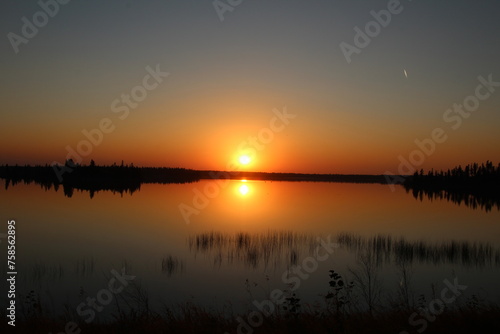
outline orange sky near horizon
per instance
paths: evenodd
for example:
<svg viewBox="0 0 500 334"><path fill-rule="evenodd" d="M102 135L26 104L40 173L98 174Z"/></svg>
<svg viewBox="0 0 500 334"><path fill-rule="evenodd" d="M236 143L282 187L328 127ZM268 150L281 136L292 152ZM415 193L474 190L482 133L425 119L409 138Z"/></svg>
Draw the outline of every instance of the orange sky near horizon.
<svg viewBox="0 0 500 334"><path fill-rule="evenodd" d="M2 133L6 143L9 138L18 138L10 146L0 148L1 157L10 157L1 163L16 164L45 164L54 161L63 162L69 151L67 145L79 154L67 155L77 161L81 158L83 164L88 164L91 158L99 164L110 164L123 161L139 166L166 166L199 169L232 170L231 163L239 170L280 172L379 174L388 171L397 174L401 156L408 161L413 151L423 152L415 143L415 139L422 140L431 138L431 132L436 126L421 125L418 137L401 129L387 127L373 128L373 120L351 119L348 114L337 113L332 118L331 125L325 126L324 121L310 117L305 108L294 109L291 105L286 106L288 113L298 116L290 120L288 125L283 124L283 130L278 132L270 130L269 121L276 117L271 106L262 109L242 108L241 104L219 109L222 116L210 127L203 126L217 113L204 104L208 111L204 118L192 121L188 118L169 118L145 121L135 120L132 112L126 120L120 120L111 112L108 116L115 128L111 133L103 133L101 143L94 146L83 133L82 129L95 132L102 118L95 115L65 128L56 123L45 123L42 129L33 124L23 125L23 136L18 136L14 127ZM413 165L418 168L451 168L456 165L491 160L500 156L500 150L490 132L472 133L465 122L462 130L454 132L445 122L440 123L448 138L444 143L436 143L434 153L426 155L422 165ZM251 150L253 160L247 165L238 164L238 158ZM231 116L230 109L239 109L238 115ZM155 114L145 108L137 112ZM281 127L283 123L277 121L276 125Z"/></svg>

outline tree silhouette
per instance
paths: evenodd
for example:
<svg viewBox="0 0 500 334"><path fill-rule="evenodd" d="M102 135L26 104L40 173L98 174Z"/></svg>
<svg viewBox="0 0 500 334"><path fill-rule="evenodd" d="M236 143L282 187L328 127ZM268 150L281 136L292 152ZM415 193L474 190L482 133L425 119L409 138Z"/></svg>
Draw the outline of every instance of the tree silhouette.
<svg viewBox="0 0 500 334"><path fill-rule="evenodd" d="M412 191L414 197L422 199L424 194L430 199L447 199L459 204L463 203L467 206L474 208L481 208L489 212L495 205L500 211L500 164L495 167L492 162L488 160L480 165L477 163L469 164L463 168L460 165L450 170L445 171L436 171L432 170L425 174L422 170L416 173L405 181L404 186L407 192Z"/></svg>

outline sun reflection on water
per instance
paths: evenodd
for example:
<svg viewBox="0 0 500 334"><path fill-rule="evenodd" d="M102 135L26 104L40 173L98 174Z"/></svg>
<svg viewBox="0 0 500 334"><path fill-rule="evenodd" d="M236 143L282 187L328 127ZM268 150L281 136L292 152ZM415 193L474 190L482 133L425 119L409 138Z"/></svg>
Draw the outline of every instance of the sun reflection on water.
<svg viewBox="0 0 500 334"><path fill-rule="evenodd" d="M250 190L249 186L246 184L244 183L240 185L239 186L238 190L240 194L244 196L248 194ZM242 180L242 182L246 182L246 180Z"/></svg>

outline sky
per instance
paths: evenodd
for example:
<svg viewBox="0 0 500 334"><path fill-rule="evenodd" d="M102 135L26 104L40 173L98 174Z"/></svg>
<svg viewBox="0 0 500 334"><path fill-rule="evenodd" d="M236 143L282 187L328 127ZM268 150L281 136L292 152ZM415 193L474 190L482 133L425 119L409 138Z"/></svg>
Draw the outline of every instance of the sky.
<svg viewBox="0 0 500 334"><path fill-rule="evenodd" d="M0 164L49 164L71 158L87 165L92 158L97 164L132 163L137 166L165 166L201 169L320 173L377 174L389 172L396 174L418 169L444 169L473 162L500 161L500 85L499 2L495 1L432 0L378 1L331 0L239 0L201 1L188 0L98 1L58 0L26 1L4 0L0 6L0 58ZM240 155L250 155L251 161L246 165L237 164Z"/></svg>

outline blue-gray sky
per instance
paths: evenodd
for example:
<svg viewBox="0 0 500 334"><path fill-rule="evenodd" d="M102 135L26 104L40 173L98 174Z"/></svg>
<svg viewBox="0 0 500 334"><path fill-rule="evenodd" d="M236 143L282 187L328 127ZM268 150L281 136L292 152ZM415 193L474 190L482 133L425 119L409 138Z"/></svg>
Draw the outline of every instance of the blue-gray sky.
<svg viewBox="0 0 500 334"><path fill-rule="evenodd" d="M255 149L250 169L277 171L369 173L397 172L401 157L409 161L417 147L414 141L430 138L434 128L442 128L448 138L415 167L445 168L474 161L495 160L500 156L500 91L494 92L466 119L445 122L443 116L447 110L475 93L479 75L500 82L500 19L500 3L496 1L438 1L425 0L401 1L398 14L392 14L390 22L348 63L339 45L343 42L354 45L355 27L364 30L367 23L374 20L371 11L387 10L389 1L318 0L314 1L246 0L224 13L222 22L212 1L95 1L69 1L25 44L19 44L17 54L7 35L12 32L22 37L23 16L33 23L33 15L42 10L37 1L6 1L1 4L1 84L0 163L47 163L64 160L70 147L76 150L79 143L86 138L81 131L96 129L103 118L111 119L115 128L81 157L85 163L92 159L104 163L123 160L142 165L166 165L205 169L225 169L229 161L240 154L237 148L251 136L258 136L274 116L273 107L297 115L283 131L275 133L273 139ZM124 120L112 111L111 104L143 81L147 66L158 66L169 74Z"/></svg>

